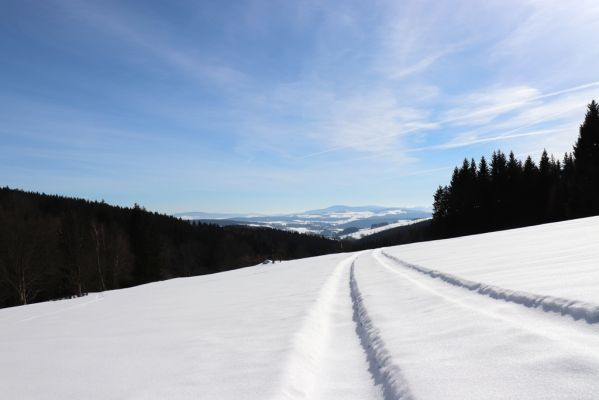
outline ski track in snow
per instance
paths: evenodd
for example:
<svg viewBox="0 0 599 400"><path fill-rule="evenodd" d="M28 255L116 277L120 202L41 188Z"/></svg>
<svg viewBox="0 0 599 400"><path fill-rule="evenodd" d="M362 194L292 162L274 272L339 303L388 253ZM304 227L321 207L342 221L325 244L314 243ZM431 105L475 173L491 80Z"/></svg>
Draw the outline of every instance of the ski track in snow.
<svg viewBox="0 0 599 400"><path fill-rule="evenodd" d="M362 262L367 262L359 269L359 278L368 278L367 296L372 296L375 313L374 323L383 322L380 338L390 343L391 357L402 360L404 375L416 398L441 398L436 389L427 388L428 384L439 372L414 369L414 358L403 356L414 351L410 343L415 339L408 333L404 336L398 321L415 317L421 326L436 325L435 318L442 325L438 328L442 333L447 329L441 321L449 315L463 316L463 322L451 317L450 325L457 329L461 326L475 324L481 327L464 345L453 348L431 342L418 350L419 357L426 359L430 365L446 361L449 353L452 361L461 353L487 354L481 359L496 362L501 358L503 370L491 369L497 383L506 378L507 386L497 388L495 393L489 387L488 398L528 398L524 395L515 397L519 391L515 387L528 383L526 379L533 378L542 382L544 375L537 372L546 366L536 358L550 360L558 353L564 358L557 363L570 371L567 380L562 382L568 389L558 383L546 384L530 381L537 389L531 390L532 398L560 398L569 393L569 399L596 399L597 384L589 382L588 377L595 376L599 369L599 338L595 325L568 322L558 315L541 313L515 304L505 303L503 307L494 298L481 298L478 294L432 279L410 269L402 270L386 263L379 249L369 253ZM387 303L383 309L379 298L389 297L389 290L395 290L404 300L398 306L396 320L389 319L391 309ZM483 376L488 376L488 367L478 362L473 363L466 357L461 367L450 374L457 374L457 383L466 378L458 370L469 371L480 367ZM421 299L439 309L443 309L437 317L429 316L430 310L411 308L406 299ZM507 333L512 337L507 353L497 352L497 343L504 339ZM378 274L380 283L387 281L389 285L385 291L372 290L372 277ZM511 354L520 354L525 352L536 361L527 364L515 360ZM466 394L459 395L453 386L454 391L449 398L477 398L469 388L465 390ZM439 337L433 330L416 340L426 344L426 336ZM545 352L530 351L533 343L541 348L546 348ZM485 341L477 340L475 335L488 335ZM578 380L580 372L586 374L587 378ZM410 332L414 324L407 322ZM470 384L462 387L475 387Z"/></svg>
<svg viewBox="0 0 599 400"><path fill-rule="evenodd" d="M315 390L319 376L318 366L322 364L322 360L330 336L331 314L332 303L335 296L338 283L340 279L345 265L351 263L356 256L352 256L340 262L322 287L313 307L304 321L300 330L294 337L294 347L285 367L283 384L280 391L286 399L297 399L310 398ZM273 399L279 398L278 393Z"/></svg>
<svg viewBox="0 0 599 400"><path fill-rule="evenodd" d="M575 300L512 290L496 286L461 278L457 276L431 269L404 261L394 256L382 251L383 255L392 260L397 264L433 278L441 280L451 285L469 290L478 294L495 299L517 304L532 308L540 309L546 312L557 313L563 316L568 316L576 320L583 320L590 324L594 324L599 322L599 305L589 303Z"/></svg>
<svg viewBox="0 0 599 400"><path fill-rule="evenodd" d="M349 286L350 268L360 253L349 256L337 265L320 290L319 294L301 327L294 337L292 350L283 373L283 382L279 392L273 399L327 399L331 396L341 395L340 391L345 391L350 398L355 398L356 392L360 392L364 398L377 399L381 398L380 384L368 363L366 351L360 347L361 342L354 332L352 315L353 305ZM340 388L335 386L340 380L331 379L332 375L346 376L347 384ZM348 379L348 374L352 374L352 379ZM383 400L389 400L386 396Z"/></svg>
<svg viewBox="0 0 599 400"><path fill-rule="evenodd" d="M294 339L294 345L285 369L283 383L280 392L283 398L292 399L327 399L336 394L328 388L331 375L340 374L354 386L348 393L353 398L358 390L365 389L364 398L387 400L413 400L408 384L387 348L383 339L370 317L356 279L354 271L356 259L364 254L364 252L350 256L338 264L323 286L315 303ZM362 361L348 360L342 364L337 362L327 370L327 359L337 353L352 353ZM343 345L336 346L347 334L355 336L351 342L354 346L353 350ZM356 371L347 371L352 368L363 368L360 381L351 380L347 375ZM342 311L338 308L341 303L345 303ZM368 390L371 385L374 390ZM281 395L275 397L280 400Z"/></svg>
<svg viewBox="0 0 599 400"><path fill-rule="evenodd" d="M518 230L503 239L501 253L490 258L496 264L487 266L488 252L495 244L490 236L326 256L237 270L204 277L173 280L77 299L4 310L0 314L0 377L0 392L11 398L72 398L173 399L194 398L296 400L410 400L463 399L596 400L599 387L599 303L595 291L599 275L594 269L599 256L594 244L599 218ZM554 233L570 226L586 233L575 249ZM539 258L540 268L529 270L524 279L516 262L522 255ZM574 265L556 278L553 271L561 271L561 265ZM543 246L549 239L559 258ZM582 287L584 301L575 300ZM546 261L553 261L554 269L546 269ZM475 248L469 259L463 252ZM545 285L533 285L542 277ZM448 254L453 254L453 264L448 263ZM559 292L560 284L571 289ZM440 271L422 265L437 265ZM486 269L487 275L475 273Z"/></svg>
<svg viewBox="0 0 599 400"><path fill-rule="evenodd" d="M564 324L563 318L557 316L549 318L533 309L523 308L523 311L529 311L529 313L502 313L493 311L488 305L478 299L479 293L462 290L462 286L448 285L443 281L438 283L448 288L463 292L460 297L455 293L449 293L439 290L422 281L416 276L412 277L401 271L387 264L378 254L382 254L396 262L396 257L390 257L381 250L376 250L371 253L378 264L394 274L398 274L408 282L444 300L474 312L483 317L497 320L507 325L511 325L518 329L556 342L567 343L572 350L582 354L590 354L599 360L599 353L591 352L591 349L599 348L599 337L593 325L579 326L574 327L570 323ZM496 302L495 298L489 297L488 302ZM521 308L519 303L513 303L514 307ZM409 269L414 271L421 276L422 272L417 270Z"/></svg>
<svg viewBox="0 0 599 400"><path fill-rule="evenodd" d="M413 400L408 384L403 375L400 368L394 361L386 346L384 341L369 315L355 277L355 265L353 262L351 266L350 279L351 297L354 310L354 319L357 325L356 330L360 338L361 343L368 356L371 372L375 380L382 385L384 398L386 400Z"/></svg>

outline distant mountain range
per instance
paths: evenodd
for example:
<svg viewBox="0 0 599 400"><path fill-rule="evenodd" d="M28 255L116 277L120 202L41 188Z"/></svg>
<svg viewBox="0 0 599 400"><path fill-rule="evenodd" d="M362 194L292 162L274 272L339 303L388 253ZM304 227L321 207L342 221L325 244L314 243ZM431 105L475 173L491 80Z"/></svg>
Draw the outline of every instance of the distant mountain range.
<svg viewBox="0 0 599 400"><path fill-rule="evenodd" d="M173 215L182 219L195 220L222 225L235 225L266 226L278 229L295 231L305 233L312 233L332 237L344 236L361 230L395 224L399 222L427 218L431 218L431 211L425 208L411 207L352 206L336 205L327 208L307 211L293 214L271 215L255 215L194 212L178 213Z"/></svg>

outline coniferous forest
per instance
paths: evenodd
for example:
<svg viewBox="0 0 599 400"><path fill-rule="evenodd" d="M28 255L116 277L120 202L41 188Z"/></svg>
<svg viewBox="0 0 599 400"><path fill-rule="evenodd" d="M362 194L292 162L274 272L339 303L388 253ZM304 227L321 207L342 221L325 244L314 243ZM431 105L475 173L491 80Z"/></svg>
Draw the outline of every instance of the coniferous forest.
<svg viewBox="0 0 599 400"><path fill-rule="evenodd" d="M530 156L523 161L517 159L512 152L507 156L500 151L495 151L489 161L483 157L478 161L465 159L460 167L455 168L449 185L439 187L434 196L433 228L436 236L445 237L505 229L595 215L599 214L599 105L593 100L589 105L584 121L580 127L579 136L571 153L566 153L561 161L543 151L538 166Z"/></svg>
<svg viewBox="0 0 599 400"><path fill-rule="evenodd" d="M321 237L271 229L240 226L221 227L209 224L191 223L168 216L149 212L138 206L127 208L111 206L104 203L27 192L0 187L0 307L9 306L82 295L91 292L122 288L169 278L207 274L256 264L268 259L281 260L314 256L339 251L339 242Z"/></svg>
<svg viewBox="0 0 599 400"><path fill-rule="evenodd" d="M137 205L132 208L111 206L105 203L0 188L0 307L10 306L83 295L89 292L123 288L169 278L208 274L256 264L266 259L281 260L313 256L342 251L350 251L506 229L599 214L599 106L594 100L589 106L572 152L558 159L543 152L537 165L530 156L523 161L496 150L488 161L484 156L478 161L465 159L461 166L455 168L449 185L439 187L434 196L433 220L378 233L358 240L337 241L318 236L270 229L239 226L221 226L183 221L173 217L149 212Z"/></svg>

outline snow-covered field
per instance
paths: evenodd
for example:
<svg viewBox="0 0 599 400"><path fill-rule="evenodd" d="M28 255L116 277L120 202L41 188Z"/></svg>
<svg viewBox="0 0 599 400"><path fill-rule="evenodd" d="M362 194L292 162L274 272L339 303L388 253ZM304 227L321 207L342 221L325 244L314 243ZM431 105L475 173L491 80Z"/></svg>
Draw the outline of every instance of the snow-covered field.
<svg viewBox="0 0 599 400"><path fill-rule="evenodd" d="M421 218L423 219L406 220L402 220L382 226L374 228L367 228L361 229L356 232L339 236L342 238L350 238L357 239L387 230L403 226L410 225L427 220L428 218Z"/></svg>
<svg viewBox="0 0 599 400"><path fill-rule="evenodd" d="M74 299L0 310L0 398L17 399L407 399L599 399L599 217L442 241L407 245L352 254L339 254L247 268L214 275L174 280Z"/></svg>
<svg viewBox="0 0 599 400"><path fill-rule="evenodd" d="M214 214L199 212L179 213L174 215L179 218L187 220L196 220L223 225L244 225L262 227L270 227L276 229L315 234L331 237L335 237L348 228L363 229L362 235L366 236L370 227L376 224L385 223L393 224L398 222L403 223L422 218L430 218L432 210L416 207L406 207L402 208L374 206L348 206L339 205L321 209L289 214L269 215Z"/></svg>

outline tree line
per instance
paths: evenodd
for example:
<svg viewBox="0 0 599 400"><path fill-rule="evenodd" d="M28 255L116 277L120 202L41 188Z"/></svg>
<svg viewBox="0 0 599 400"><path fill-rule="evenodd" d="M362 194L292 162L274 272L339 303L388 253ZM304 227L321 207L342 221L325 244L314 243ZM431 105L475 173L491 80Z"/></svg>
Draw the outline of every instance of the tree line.
<svg viewBox="0 0 599 400"><path fill-rule="evenodd" d="M220 227L216 225L186 222L170 216L149 212L137 205L131 208L117 207L100 202L27 192L0 187L0 307L10 306L83 295L89 292L123 288L164 279L206 274L257 264L267 259L284 260L332 253L340 250L339 242L321 237L272 229L241 226Z"/></svg>
<svg viewBox="0 0 599 400"><path fill-rule="evenodd" d="M439 187L434 195L433 228L434 236L446 237L504 229L589 216L599 214L599 105L593 100L588 106L584 121L580 127L578 138L571 153L566 153L561 161L544 151L537 165L529 155L523 162L516 158L511 151L508 156L496 150L488 162L483 155L478 163L474 159L464 160L461 166L455 168L449 185Z"/></svg>
<svg viewBox="0 0 599 400"><path fill-rule="evenodd" d="M544 151L537 166L530 156L521 162L511 151L508 155L496 150L488 162L483 156L478 163L468 159L455 169L449 185L439 187L434 196L433 220L394 229L357 240L337 241L318 236L278 230L234 225L222 227L211 224L186 222L170 216L149 212L137 205L131 208L113 206L100 202L0 188L0 307L84 295L88 292L123 288L164 279L213 273L256 264L266 259L284 260L344 251L352 251L517 227L599 214L599 105L591 101L572 152L558 160Z"/></svg>

